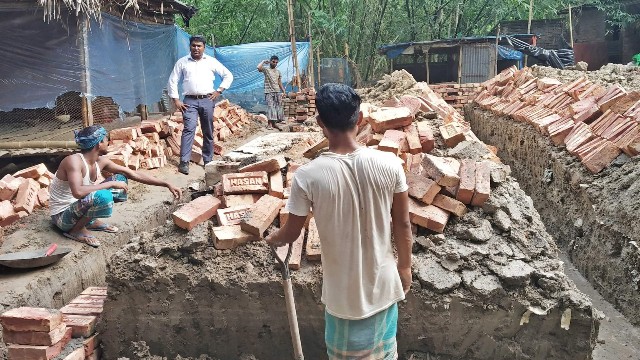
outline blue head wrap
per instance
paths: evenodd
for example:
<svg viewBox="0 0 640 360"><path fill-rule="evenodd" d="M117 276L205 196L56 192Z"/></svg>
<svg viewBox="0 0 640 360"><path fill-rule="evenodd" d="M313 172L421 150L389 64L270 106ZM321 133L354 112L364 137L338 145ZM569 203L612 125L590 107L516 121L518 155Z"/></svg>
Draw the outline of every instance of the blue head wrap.
<svg viewBox="0 0 640 360"><path fill-rule="evenodd" d="M101 126L92 126L79 131L74 129L75 141L81 149L90 149L97 145L104 139L107 134L106 130Z"/></svg>

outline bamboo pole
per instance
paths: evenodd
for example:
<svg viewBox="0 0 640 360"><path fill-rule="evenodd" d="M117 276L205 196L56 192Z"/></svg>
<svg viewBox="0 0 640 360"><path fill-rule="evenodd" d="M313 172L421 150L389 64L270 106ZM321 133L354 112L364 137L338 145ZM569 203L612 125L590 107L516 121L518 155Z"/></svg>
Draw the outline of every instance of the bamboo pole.
<svg viewBox="0 0 640 360"><path fill-rule="evenodd" d="M462 63L463 47L461 43L459 46L458 71L458 84L461 84L462 82Z"/></svg>
<svg viewBox="0 0 640 360"><path fill-rule="evenodd" d="M63 149L63 148L70 149L77 149L78 147L75 141L16 141L12 142L0 142L0 149L15 149L36 148L40 148Z"/></svg>
<svg viewBox="0 0 640 360"><path fill-rule="evenodd" d="M568 9L569 22L570 40L570 45L573 50L574 44L574 38L572 22L572 8L570 5Z"/></svg>
<svg viewBox="0 0 640 360"><path fill-rule="evenodd" d="M318 84L320 87L321 83L321 71L320 50L318 47L317 52L317 64L318 74L317 72L318 78ZM313 54L312 55L313 57Z"/></svg>
<svg viewBox="0 0 640 360"><path fill-rule="evenodd" d="M308 70L309 76L309 86L313 88L315 88L315 76L314 71L315 73L314 64L314 58L313 45L311 27L311 17L309 12L308 14L308 22L309 44L309 72Z"/></svg>
<svg viewBox="0 0 640 360"><path fill-rule="evenodd" d="M293 0L288 0L287 3L289 19L289 25L291 45L292 54L295 77L294 83L298 85L298 89L300 89L301 84L299 68L297 54L295 32L294 14L293 7Z"/></svg>
<svg viewBox="0 0 640 360"><path fill-rule="evenodd" d="M497 29L495 47L495 73L492 77L498 74L498 68L499 50L499 41L501 28L500 30L500 25L498 22Z"/></svg>
<svg viewBox="0 0 640 360"><path fill-rule="evenodd" d="M81 62L83 70L82 77L82 91L84 95L82 98L82 108L83 126L85 127L93 125L94 121L93 122L92 104L89 98L92 89L89 67L88 32L87 34L88 18L86 14L81 22L82 34L81 58Z"/></svg>
<svg viewBox="0 0 640 360"><path fill-rule="evenodd" d="M427 48L426 55L425 54L426 64L426 83L429 84L430 78L430 73L429 64L430 60L429 51L431 49Z"/></svg>
<svg viewBox="0 0 640 360"><path fill-rule="evenodd" d="M527 30L527 34L530 34L531 32L531 25L532 21L533 13L534 0L530 0L529 8L528 23ZM528 55L525 55L525 67L528 66Z"/></svg>

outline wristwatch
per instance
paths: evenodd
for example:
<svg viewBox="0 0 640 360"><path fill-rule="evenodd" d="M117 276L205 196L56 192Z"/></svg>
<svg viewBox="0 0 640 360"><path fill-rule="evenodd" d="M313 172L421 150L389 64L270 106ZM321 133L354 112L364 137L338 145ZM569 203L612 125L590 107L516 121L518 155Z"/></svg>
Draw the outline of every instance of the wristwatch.
<svg viewBox="0 0 640 360"><path fill-rule="evenodd" d="M216 90L219 94L222 94L224 90L225 89L220 88Z"/></svg>

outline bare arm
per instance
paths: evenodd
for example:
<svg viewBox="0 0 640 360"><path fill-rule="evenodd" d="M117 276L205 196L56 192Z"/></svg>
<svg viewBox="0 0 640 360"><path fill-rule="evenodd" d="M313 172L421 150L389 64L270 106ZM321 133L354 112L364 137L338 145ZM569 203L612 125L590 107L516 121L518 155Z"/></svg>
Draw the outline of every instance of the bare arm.
<svg viewBox="0 0 640 360"><path fill-rule="evenodd" d="M266 237L266 241L271 245L278 247L287 244L295 242L298 238L306 221L307 216L300 216L289 214L286 223L279 230L272 234Z"/></svg>
<svg viewBox="0 0 640 360"><path fill-rule="evenodd" d="M72 195L77 199L81 199L95 191L113 188L120 188L124 185L124 189L126 190L126 184L116 184L118 182L108 182L91 185L83 185L82 162L78 159L72 159L67 162L65 172L66 170L67 179Z"/></svg>
<svg viewBox="0 0 640 360"><path fill-rule="evenodd" d="M168 182L140 172L134 171L126 167L121 166L114 163L110 160L105 158L100 158L100 167L108 172L121 174L132 180L148 185L158 186L167 188L171 191L175 198L180 198L182 193L181 189L174 186Z"/></svg>
<svg viewBox="0 0 640 360"><path fill-rule="evenodd" d="M266 62L266 60L261 61L257 66L257 70L260 72L263 72L263 67Z"/></svg>
<svg viewBox="0 0 640 360"><path fill-rule="evenodd" d="M279 72L278 83L278 84L284 96L285 93L286 95L286 91L282 83L282 78L280 73Z"/></svg>
<svg viewBox="0 0 640 360"><path fill-rule="evenodd" d="M395 241L398 255L398 262L397 266L400 276L405 294L409 291L412 279L411 274L412 235L409 214L409 204L408 191L397 193L393 196L392 214L393 236Z"/></svg>

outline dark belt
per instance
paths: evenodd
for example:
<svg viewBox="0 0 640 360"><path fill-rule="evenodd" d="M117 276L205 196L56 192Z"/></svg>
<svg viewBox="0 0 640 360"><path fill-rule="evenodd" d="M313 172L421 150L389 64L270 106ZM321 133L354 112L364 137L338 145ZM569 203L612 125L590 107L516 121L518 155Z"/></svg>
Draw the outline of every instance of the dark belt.
<svg viewBox="0 0 640 360"><path fill-rule="evenodd" d="M196 99L202 99L207 98L211 95L209 94L205 95L185 95L185 98Z"/></svg>

